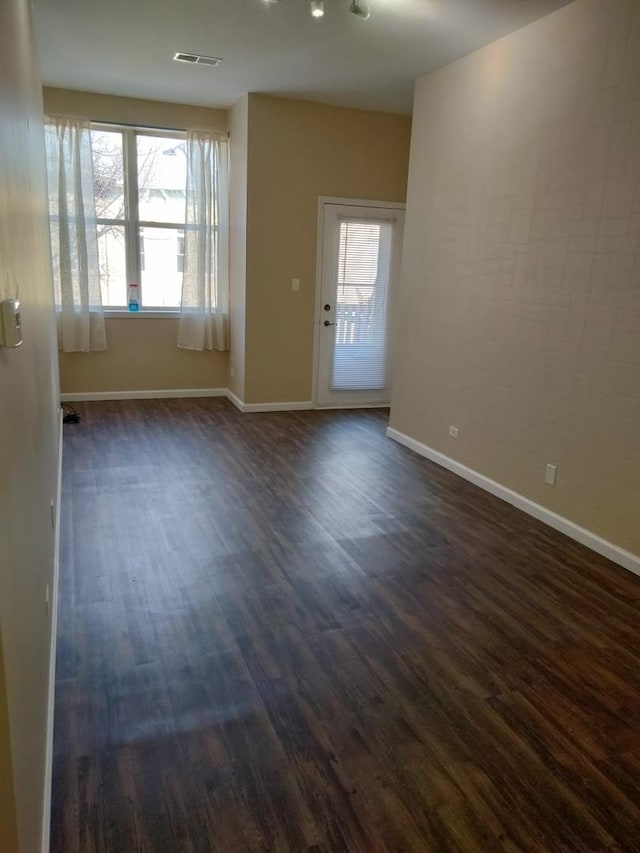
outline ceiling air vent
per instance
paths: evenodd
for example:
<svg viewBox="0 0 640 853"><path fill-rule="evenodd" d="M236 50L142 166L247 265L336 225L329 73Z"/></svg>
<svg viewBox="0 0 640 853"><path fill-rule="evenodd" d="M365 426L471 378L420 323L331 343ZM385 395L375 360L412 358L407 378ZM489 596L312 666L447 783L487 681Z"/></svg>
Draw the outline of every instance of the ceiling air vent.
<svg viewBox="0 0 640 853"><path fill-rule="evenodd" d="M223 62L222 58L211 57L182 52L177 52L173 58L175 61L193 64L199 64L213 66L218 66Z"/></svg>

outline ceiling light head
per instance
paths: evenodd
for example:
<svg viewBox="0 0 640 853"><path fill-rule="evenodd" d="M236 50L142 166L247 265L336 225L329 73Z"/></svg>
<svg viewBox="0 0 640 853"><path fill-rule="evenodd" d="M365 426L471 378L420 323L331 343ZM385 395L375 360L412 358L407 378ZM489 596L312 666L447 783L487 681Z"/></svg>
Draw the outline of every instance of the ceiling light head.
<svg viewBox="0 0 640 853"><path fill-rule="evenodd" d="M312 17L316 18L320 18L324 16L324 4L323 0L311 0L311 13Z"/></svg>
<svg viewBox="0 0 640 853"><path fill-rule="evenodd" d="M352 0L351 4L349 8L349 12L355 16L363 20L368 20L370 16L370 8L365 4L358 1L360 0Z"/></svg>

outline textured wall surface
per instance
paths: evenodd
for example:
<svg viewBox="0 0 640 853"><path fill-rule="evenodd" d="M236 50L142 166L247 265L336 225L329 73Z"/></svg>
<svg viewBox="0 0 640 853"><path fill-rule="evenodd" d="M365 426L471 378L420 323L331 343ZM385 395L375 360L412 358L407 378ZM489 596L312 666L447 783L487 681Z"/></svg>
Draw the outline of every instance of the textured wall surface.
<svg viewBox="0 0 640 853"><path fill-rule="evenodd" d="M581 0L417 82L412 143L391 426L561 514L634 553L640 554L640 8L637 0ZM555 489L543 484L545 463L559 466ZM457 441L447 437L450 423L461 429Z"/></svg>
<svg viewBox="0 0 640 853"><path fill-rule="evenodd" d="M4 668L4 656L2 646L2 634L0 625L0 849L5 853L16 853L18 849L17 821L11 744L9 726L7 689Z"/></svg>
<svg viewBox="0 0 640 853"><path fill-rule="evenodd" d="M17 822L21 853L37 853L41 848L45 786L51 622L45 604L46 586L53 592L55 537L51 522L50 500L56 500L59 456L59 416L57 366L45 183L42 101L31 37L30 6L28 0L1 0L0 11L0 298L18 298L22 305L23 345L17 349L0 348L0 619L2 664L0 670L0 848L3 853L17 850L14 829ZM13 777L6 778L12 764Z"/></svg>

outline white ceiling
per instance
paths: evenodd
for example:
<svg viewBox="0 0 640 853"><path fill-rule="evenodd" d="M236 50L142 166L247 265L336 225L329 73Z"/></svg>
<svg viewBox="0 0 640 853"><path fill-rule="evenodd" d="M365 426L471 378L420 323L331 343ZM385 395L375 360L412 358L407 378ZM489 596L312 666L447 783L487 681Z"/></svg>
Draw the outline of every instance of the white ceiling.
<svg viewBox="0 0 640 853"><path fill-rule="evenodd" d="M263 0L34 0L35 23L43 80L46 85L225 108L248 92L258 92L394 113L411 113L414 79L566 4L569 0L367 0L372 12L368 22L348 14L349 0L325 0L325 18L311 19L308 0L283 0L269 4ZM218 68L194 67L171 61L176 50L223 57L224 63Z"/></svg>

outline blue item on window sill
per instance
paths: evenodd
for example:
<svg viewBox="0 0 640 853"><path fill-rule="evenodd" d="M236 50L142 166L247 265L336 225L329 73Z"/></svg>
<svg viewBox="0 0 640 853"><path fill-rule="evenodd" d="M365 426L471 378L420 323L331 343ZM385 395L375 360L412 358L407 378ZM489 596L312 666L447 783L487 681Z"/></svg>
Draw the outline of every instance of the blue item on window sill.
<svg viewBox="0 0 640 853"><path fill-rule="evenodd" d="M129 312L138 312L140 309L140 303L138 289L138 284L131 284L128 288L128 308Z"/></svg>

